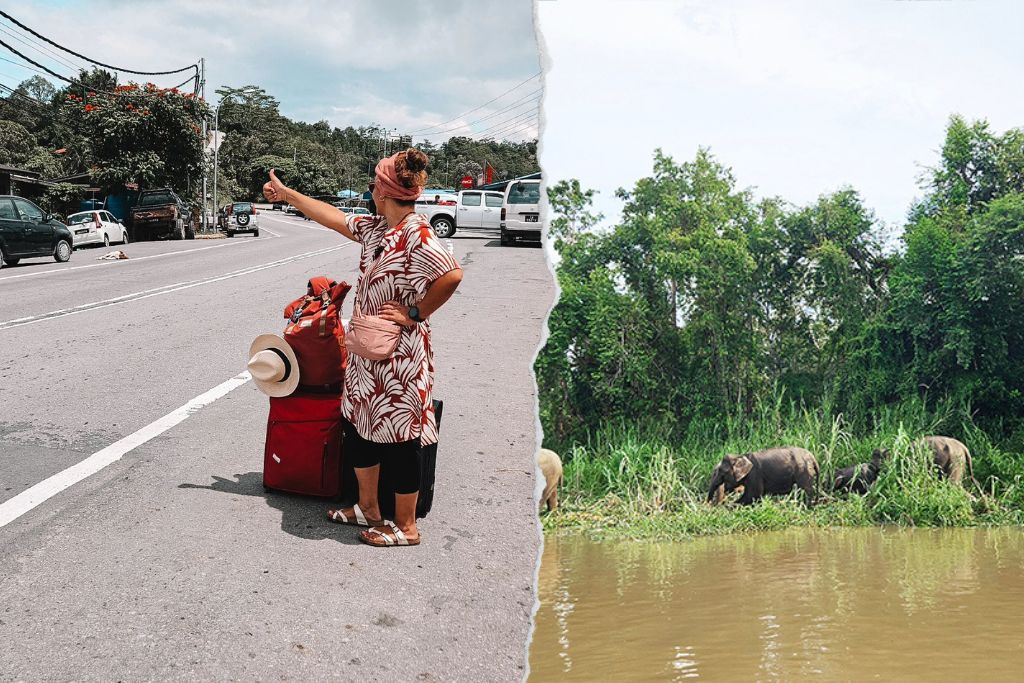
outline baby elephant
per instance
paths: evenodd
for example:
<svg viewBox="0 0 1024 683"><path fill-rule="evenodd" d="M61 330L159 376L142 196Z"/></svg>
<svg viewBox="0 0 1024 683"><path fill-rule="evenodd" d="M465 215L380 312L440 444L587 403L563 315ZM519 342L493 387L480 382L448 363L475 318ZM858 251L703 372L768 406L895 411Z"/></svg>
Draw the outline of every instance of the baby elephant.
<svg viewBox="0 0 1024 683"><path fill-rule="evenodd" d="M545 486L540 505L541 509L547 504L549 512L557 509L557 488L562 482L563 469L560 457L553 451L546 449L540 449L537 459L538 465L545 479Z"/></svg>
<svg viewBox="0 0 1024 683"><path fill-rule="evenodd" d="M802 448L789 446L768 449L738 456L726 455L713 471L706 500L714 504L720 503L724 496L742 486L743 492L738 501L742 505L752 504L767 494L786 495L798 486L805 492L807 504L813 502L820 467L812 453Z"/></svg>
<svg viewBox="0 0 1024 683"><path fill-rule="evenodd" d="M932 450L935 465L939 468L941 475L954 485L960 485L963 479L965 466L973 480L973 469L971 455L965 444L954 438L942 436L925 436L920 440Z"/></svg>
<svg viewBox="0 0 1024 683"><path fill-rule="evenodd" d="M835 475L832 488L834 492L847 492L859 494L865 494L877 479L884 460L888 459L890 454L888 449L875 449L872 454L872 460L868 463L862 463L839 469Z"/></svg>

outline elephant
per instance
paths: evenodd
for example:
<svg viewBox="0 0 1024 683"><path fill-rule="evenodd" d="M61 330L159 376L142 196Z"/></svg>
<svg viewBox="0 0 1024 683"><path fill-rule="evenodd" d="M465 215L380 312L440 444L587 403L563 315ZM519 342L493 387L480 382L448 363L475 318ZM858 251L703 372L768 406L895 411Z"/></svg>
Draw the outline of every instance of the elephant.
<svg viewBox="0 0 1024 683"><path fill-rule="evenodd" d="M766 494L787 495L796 486L805 491L805 500L810 505L813 501L819 473L819 467L814 455L805 449L791 446L783 446L740 455L726 455L713 471L706 501L716 504L724 500L724 495L742 487L744 491L737 502L742 505L752 504Z"/></svg>
<svg viewBox="0 0 1024 683"><path fill-rule="evenodd" d="M862 463L839 469L835 475L832 487L833 492L847 492L861 494L865 494L877 479L883 462L889 458L890 454L889 449L875 449L872 454L872 460L868 463Z"/></svg>
<svg viewBox="0 0 1024 683"><path fill-rule="evenodd" d="M971 454L965 444L951 437L941 436L924 436L918 442L927 445L933 453L933 459L935 464L939 469L942 477L947 479L951 483L955 485L961 485L964 474L965 465L972 479L974 478Z"/></svg>
<svg viewBox="0 0 1024 683"><path fill-rule="evenodd" d="M540 504L541 511L546 503L549 512L557 509L557 489L563 480L563 470L561 460L557 453L548 449L541 448L537 458L537 463L545 479L545 485Z"/></svg>

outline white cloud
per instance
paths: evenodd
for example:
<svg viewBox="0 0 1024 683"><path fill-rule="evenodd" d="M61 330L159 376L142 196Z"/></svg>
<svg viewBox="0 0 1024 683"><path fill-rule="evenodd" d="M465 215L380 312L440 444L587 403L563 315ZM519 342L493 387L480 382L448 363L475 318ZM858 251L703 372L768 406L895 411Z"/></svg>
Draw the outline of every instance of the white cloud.
<svg viewBox="0 0 1024 683"><path fill-rule="evenodd" d="M222 85L258 84L280 100L283 114L306 121L326 120L343 125L368 125L376 121L359 119L365 115L388 127L423 126L444 120L480 104L539 71L530 0L507 0L382 3L371 0L339 2L294 1L284 4L267 0L212 2L202 0L59 2L44 0L24 0L9 12L22 22L50 38L102 62L145 71L180 67L206 57L208 99L215 100L214 90ZM152 77L161 86L175 85L186 76ZM70 76L68 67L47 57L39 59ZM35 73L12 66L6 70L26 78ZM512 101L505 98L482 112L495 111ZM125 76L121 79L146 80L144 76ZM0 26L21 33L3 20Z"/></svg>
<svg viewBox="0 0 1024 683"><path fill-rule="evenodd" d="M851 183L886 222L898 223L918 190L916 180L923 164L933 163L950 113L987 118L996 130L1019 125L1024 95L1014 84L1023 64L1014 34L1024 11L1011 3L835 2L622 2L562 0L539 3L540 23L553 65L547 79L545 143L541 160L549 178L574 177L601 191L600 209L614 219L620 204L610 194L650 172L653 149L660 146L681 160L692 157L698 145L709 145L722 162L733 168L739 184L801 203Z"/></svg>

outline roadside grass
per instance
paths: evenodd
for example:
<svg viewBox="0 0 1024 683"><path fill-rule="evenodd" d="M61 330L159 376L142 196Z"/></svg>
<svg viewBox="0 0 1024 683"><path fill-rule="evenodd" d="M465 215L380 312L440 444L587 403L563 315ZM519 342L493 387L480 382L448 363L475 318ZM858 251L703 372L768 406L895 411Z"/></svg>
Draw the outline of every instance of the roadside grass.
<svg viewBox="0 0 1024 683"><path fill-rule="evenodd" d="M542 518L546 532L583 532L593 536L667 539L797 527L850 527L888 524L927 527L1017 525L1024 523L1024 454L1001 449L987 434L969 422L965 410L946 404L930 412L922 402L912 401L876 414L873 424L856 428L827 409L812 411L776 401L760 408L752 419L693 422L683 436L675 440L662 425L614 424L590 435L586 443L571 444L559 451L564 463L564 484L559 495L559 510ZM821 469L818 504L808 508L797 493L782 497L767 497L753 506L706 505L707 485L713 468L724 455L784 445L805 447L816 455ZM963 440L972 452L976 482L966 473L963 488L937 478L928 449L914 444L919 435L944 434ZM869 460L874 448L890 448L891 457L867 496L834 496L827 490L837 468Z"/></svg>

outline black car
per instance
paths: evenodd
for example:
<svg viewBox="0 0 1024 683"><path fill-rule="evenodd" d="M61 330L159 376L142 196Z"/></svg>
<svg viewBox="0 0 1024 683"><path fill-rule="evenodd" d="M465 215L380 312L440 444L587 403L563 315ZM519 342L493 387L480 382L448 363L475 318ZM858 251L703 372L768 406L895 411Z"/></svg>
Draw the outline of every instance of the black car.
<svg viewBox="0 0 1024 683"><path fill-rule="evenodd" d="M65 262L70 259L73 248L73 238L69 229L62 223L30 201L21 197L9 195L0 195L0 257L0 261L9 265L16 265L22 258L52 256L57 262Z"/></svg>
<svg viewBox="0 0 1024 683"><path fill-rule="evenodd" d="M198 214L188 202L184 200L170 188L159 188L141 192L135 205L130 209L130 224L133 232L132 239L136 241L169 238L175 240L194 239Z"/></svg>

